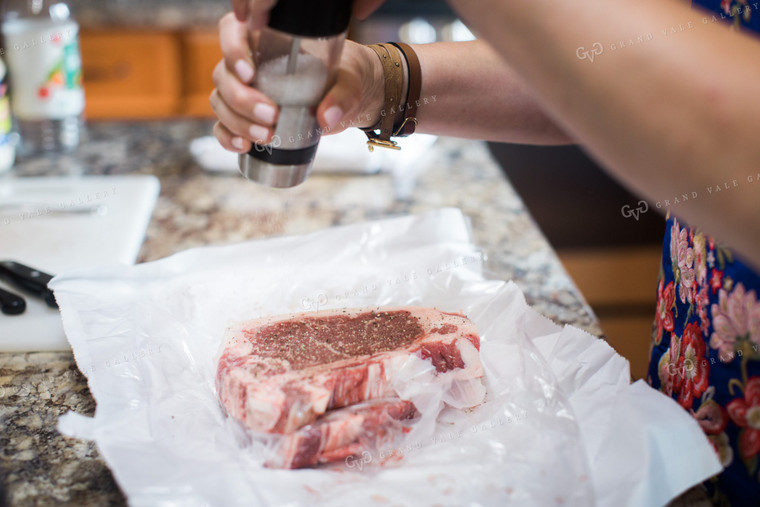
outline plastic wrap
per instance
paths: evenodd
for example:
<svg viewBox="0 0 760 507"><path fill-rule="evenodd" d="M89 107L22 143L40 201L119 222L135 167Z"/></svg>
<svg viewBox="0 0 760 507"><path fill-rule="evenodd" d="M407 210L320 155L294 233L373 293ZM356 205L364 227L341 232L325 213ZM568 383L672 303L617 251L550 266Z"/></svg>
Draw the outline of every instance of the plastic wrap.
<svg viewBox="0 0 760 507"><path fill-rule="evenodd" d="M560 329L532 313L515 285L482 278L482 253L471 244L467 222L459 211L448 209L422 215L326 230L314 234L220 247L193 249L150 264L72 272L60 275L51 284L62 310L65 330L98 405L94 420L68 413L58 424L63 434L94 439L131 505L476 505L593 505L596 498L625 499L634 486L664 503L684 485L652 480L646 469L647 455L608 456L592 432L582 433L570 399L582 400L588 386L598 393L610 392L588 381L608 374L581 364L563 382L577 392L565 392L544 356L559 348L543 340L544 355L533 342L559 334ZM455 406L460 393L426 389L424 381L399 385L399 397L410 399L418 394L437 393L443 410L425 425L413 424L403 440L365 446L338 465L319 469L281 470L264 467L263 456L234 422L223 414L215 387L216 357L228 322L307 310L415 304L466 314L480 331L486 401L465 411ZM694 453L683 461L683 479L693 484L716 471L710 445L697 439L699 428L683 413L669 416L669 424L679 424ZM600 455L607 469L615 459L644 469L615 481L595 482ZM697 455L709 466L689 468ZM625 422L604 432L628 431ZM610 389L625 390L625 386L609 383ZM638 443L645 449L647 436Z"/></svg>

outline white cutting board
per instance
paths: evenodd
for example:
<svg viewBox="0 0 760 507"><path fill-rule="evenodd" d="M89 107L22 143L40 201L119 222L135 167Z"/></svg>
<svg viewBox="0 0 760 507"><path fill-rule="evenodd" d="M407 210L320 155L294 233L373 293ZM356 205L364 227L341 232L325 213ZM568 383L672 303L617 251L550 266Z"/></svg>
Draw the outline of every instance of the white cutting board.
<svg viewBox="0 0 760 507"><path fill-rule="evenodd" d="M70 269L112 264L131 264L135 262L158 195L160 186L157 177L145 175L96 176L29 178L0 178L0 259L14 260L54 275ZM64 333L58 310L47 307L43 301L21 292L0 279L0 286L17 294L22 294L27 303L26 313L16 316L10 316L0 313L0 352L69 350L69 345ZM22 210L9 208L9 204L26 203ZM72 210L81 211L76 213L60 213ZM91 208L94 212L80 212Z"/></svg>

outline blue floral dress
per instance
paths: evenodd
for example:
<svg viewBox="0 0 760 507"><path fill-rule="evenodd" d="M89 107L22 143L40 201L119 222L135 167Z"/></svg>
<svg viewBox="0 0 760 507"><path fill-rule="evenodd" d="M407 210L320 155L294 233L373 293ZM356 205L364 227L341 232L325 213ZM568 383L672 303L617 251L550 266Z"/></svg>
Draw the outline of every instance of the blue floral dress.
<svg viewBox="0 0 760 507"><path fill-rule="evenodd" d="M673 397L696 418L708 437L725 468L723 473L708 481L707 485L716 505L760 505L760 480L758 462L760 451L760 302L760 277L734 257L732 252L697 230L683 227L675 217L668 220L657 295L657 310L653 328L652 347L648 379L652 386Z"/></svg>
<svg viewBox="0 0 760 507"><path fill-rule="evenodd" d="M653 329L648 379L652 386L672 397L695 417L713 446L724 468L722 473L705 482L714 505L760 506L760 298L760 276L734 256L732 252L698 230L684 226L675 217L669 217L667 224L657 296L657 309ZM736 27L760 32L760 0L694 0L693 4L716 12L703 14L702 23L724 19ZM749 182L754 175L746 175Z"/></svg>

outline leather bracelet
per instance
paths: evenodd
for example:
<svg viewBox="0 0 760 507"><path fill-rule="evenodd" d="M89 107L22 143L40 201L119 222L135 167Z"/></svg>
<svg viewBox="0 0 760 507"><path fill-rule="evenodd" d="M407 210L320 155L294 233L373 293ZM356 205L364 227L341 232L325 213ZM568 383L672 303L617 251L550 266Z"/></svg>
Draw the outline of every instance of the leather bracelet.
<svg viewBox="0 0 760 507"><path fill-rule="evenodd" d="M400 43L392 43L402 54L407 64L408 74L408 83L406 97L406 103L403 109L404 113L394 126L394 136L406 137L414 133L417 125L417 121L416 114L421 91L421 67L415 51L408 44Z"/></svg>
<svg viewBox="0 0 760 507"><path fill-rule="evenodd" d="M417 125L417 112L421 90L421 67L415 51L408 45L404 43L388 43L368 45L379 57L382 64L385 83L385 98L381 118L375 126L363 129L368 138L367 144L371 152L377 146L395 149L401 149L390 137L405 137L414 133ZM399 53L406 65L408 75L406 93L402 95L402 87L404 74L400 64L401 59Z"/></svg>
<svg viewBox="0 0 760 507"><path fill-rule="evenodd" d="M402 101L403 83L403 69L401 65L401 58L396 47L389 44L374 44L368 46L376 53L383 67L385 100L380 119L378 124L372 127L363 129L368 138L367 144L370 151L373 151L375 146L390 148L396 150L400 149L395 142L389 139L396 134L394 128L396 115L391 113L399 110ZM375 132L379 129L380 133Z"/></svg>

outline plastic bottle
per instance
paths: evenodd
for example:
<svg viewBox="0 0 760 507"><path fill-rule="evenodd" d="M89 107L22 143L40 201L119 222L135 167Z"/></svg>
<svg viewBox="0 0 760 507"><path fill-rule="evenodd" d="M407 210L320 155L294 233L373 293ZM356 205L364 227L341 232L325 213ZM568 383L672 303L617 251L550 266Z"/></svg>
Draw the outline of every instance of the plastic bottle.
<svg viewBox="0 0 760 507"><path fill-rule="evenodd" d="M78 41L79 26L70 16L70 10L66 3L54 0L6 0L4 4L2 23L4 46L1 56L6 58L10 80L11 107L21 138L21 145L23 153L37 153L45 151L70 149L78 146L83 126L84 94L82 86L81 58Z"/></svg>
<svg viewBox="0 0 760 507"><path fill-rule="evenodd" d="M4 173L11 169L13 165L15 157L15 143L13 140L11 130L12 125L8 94L8 89L6 67L0 57L0 174Z"/></svg>

